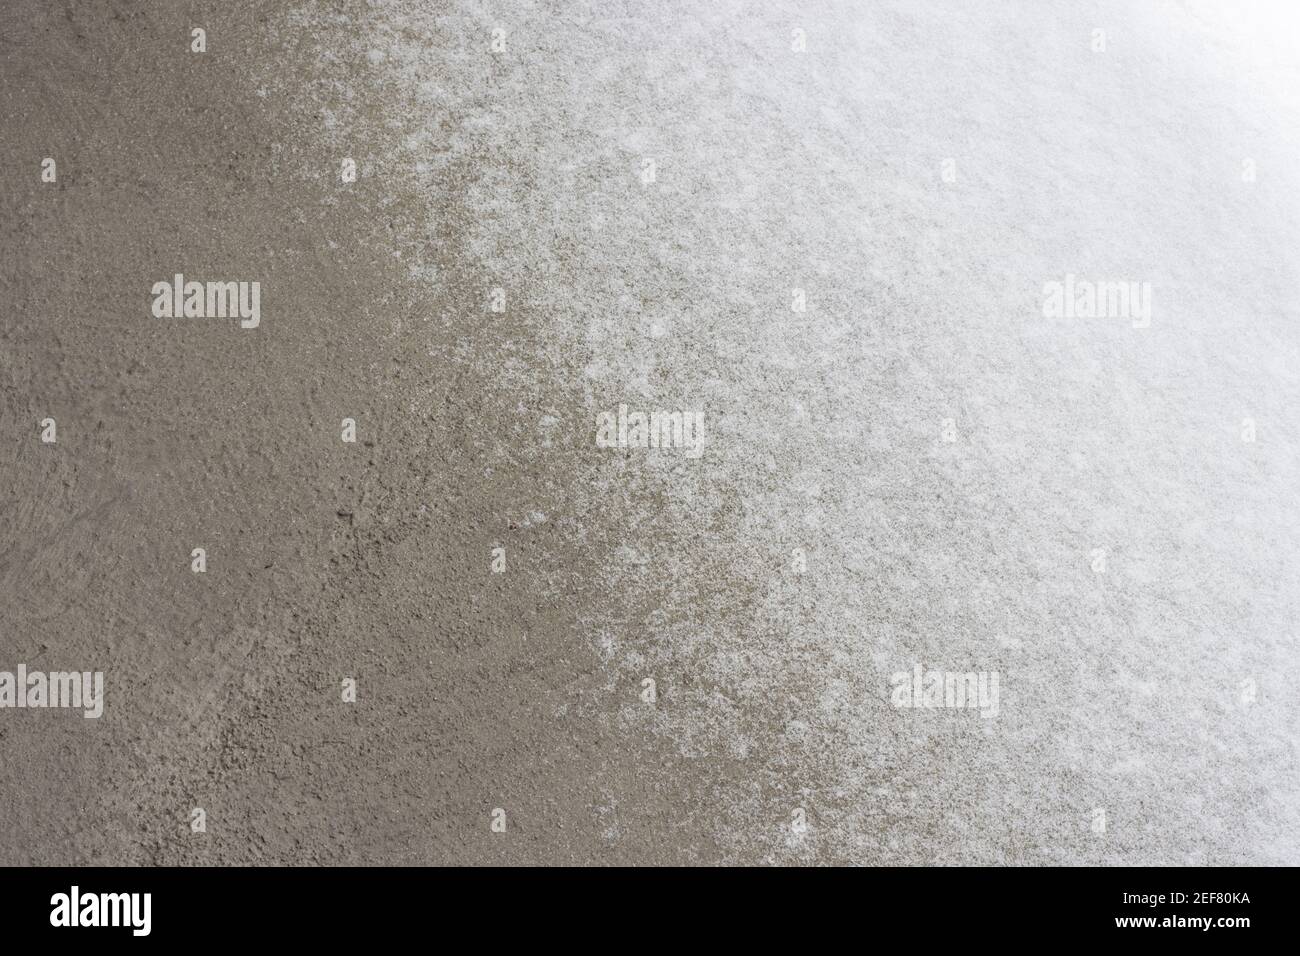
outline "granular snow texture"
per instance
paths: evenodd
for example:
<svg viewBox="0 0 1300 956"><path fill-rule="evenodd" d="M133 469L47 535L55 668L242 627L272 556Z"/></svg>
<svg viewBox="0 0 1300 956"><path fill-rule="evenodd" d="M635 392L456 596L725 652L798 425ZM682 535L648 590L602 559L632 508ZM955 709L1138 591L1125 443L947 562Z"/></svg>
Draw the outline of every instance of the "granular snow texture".
<svg viewBox="0 0 1300 956"><path fill-rule="evenodd" d="M0 864L204 864L1274 864L1299 864L1300 388L1300 16L1286 4L1003 2L315 0L69 4L8 0L0 14L0 485L0 669L104 671L104 717L51 709L0 709ZM261 324L153 317L150 289L173 276L261 283ZM620 408L702 413L703 449L600 447L597 417ZM894 676L918 668L998 676L997 710L900 706ZM1045 316L1046 286L1073 281L1150 284L1150 318Z"/></svg>

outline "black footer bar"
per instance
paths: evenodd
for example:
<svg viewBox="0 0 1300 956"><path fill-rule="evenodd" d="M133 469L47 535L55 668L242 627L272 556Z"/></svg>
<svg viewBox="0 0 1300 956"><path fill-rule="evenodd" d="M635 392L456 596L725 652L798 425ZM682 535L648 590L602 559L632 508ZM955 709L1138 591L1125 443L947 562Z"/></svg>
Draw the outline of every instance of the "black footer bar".
<svg viewBox="0 0 1300 956"><path fill-rule="evenodd" d="M360 868L25 869L0 869L0 901L7 941L35 936L144 945L154 941L321 943L330 946L410 938L452 941L448 929L477 940L513 938L519 932L556 940L643 941L741 935L762 939L775 931L815 929L882 941L903 933L916 943L999 943L1051 939L1228 944L1290 937L1294 870L1198 868L1106 869L842 869L834 872L743 870L554 871L470 869Z"/></svg>

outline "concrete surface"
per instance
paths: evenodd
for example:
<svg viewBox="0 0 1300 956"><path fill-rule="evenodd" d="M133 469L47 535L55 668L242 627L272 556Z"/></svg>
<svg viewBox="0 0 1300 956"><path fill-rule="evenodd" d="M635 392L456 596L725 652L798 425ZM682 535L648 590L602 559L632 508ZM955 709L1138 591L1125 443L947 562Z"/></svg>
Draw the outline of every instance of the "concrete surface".
<svg viewBox="0 0 1300 956"><path fill-rule="evenodd" d="M1287 4L1000 2L440 2L412 0L80 4L9 0L0 11L0 667L104 672L104 717L51 709L0 709L0 864L490 864L494 863L1293 864L1300 862L1297 712L1300 204L1296 15ZM261 323L153 317L149 289L174 275L261 283ZM597 447L596 416L619 406L703 413L704 451ZM1044 285L1067 277L1151 284L1151 321L1044 317ZM897 707L890 676L916 667L999 675L998 712Z"/></svg>

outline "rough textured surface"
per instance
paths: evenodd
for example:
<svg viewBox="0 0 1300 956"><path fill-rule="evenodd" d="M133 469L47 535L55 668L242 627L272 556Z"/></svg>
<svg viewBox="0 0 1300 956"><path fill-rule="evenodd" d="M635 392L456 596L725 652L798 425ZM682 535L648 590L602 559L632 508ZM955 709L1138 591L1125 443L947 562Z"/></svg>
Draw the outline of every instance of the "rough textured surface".
<svg viewBox="0 0 1300 956"><path fill-rule="evenodd" d="M106 715L0 709L0 863L1300 863L1297 706L1300 207L1295 17L1284 3L1224 14L1206 4L724 2L480 3L415 0L72 4L8 0L0 13L0 486L0 666L104 671ZM148 290L174 273L262 283L262 324L153 318ZM594 417L621 404L705 413L705 454L596 447ZM918 665L1001 675L1000 714L893 707L889 675ZM1152 283L1152 322L1043 318L1043 287L1066 276ZM208 572L190 573L191 548L207 548ZM207 53L189 52L193 26L207 29ZM207 810L207 833L190 832L191 807ZM45 156L58 159L57 184L39 180ZM58 420L57 444L38 440L46 416ZM357 159L357 182L340 182L342 158ZM356 704L339 700L344 677L358 680ZM344 417L357 420L358 442L339 441ZM506 548L507 571L490 573L492 548Z"/></svg>

